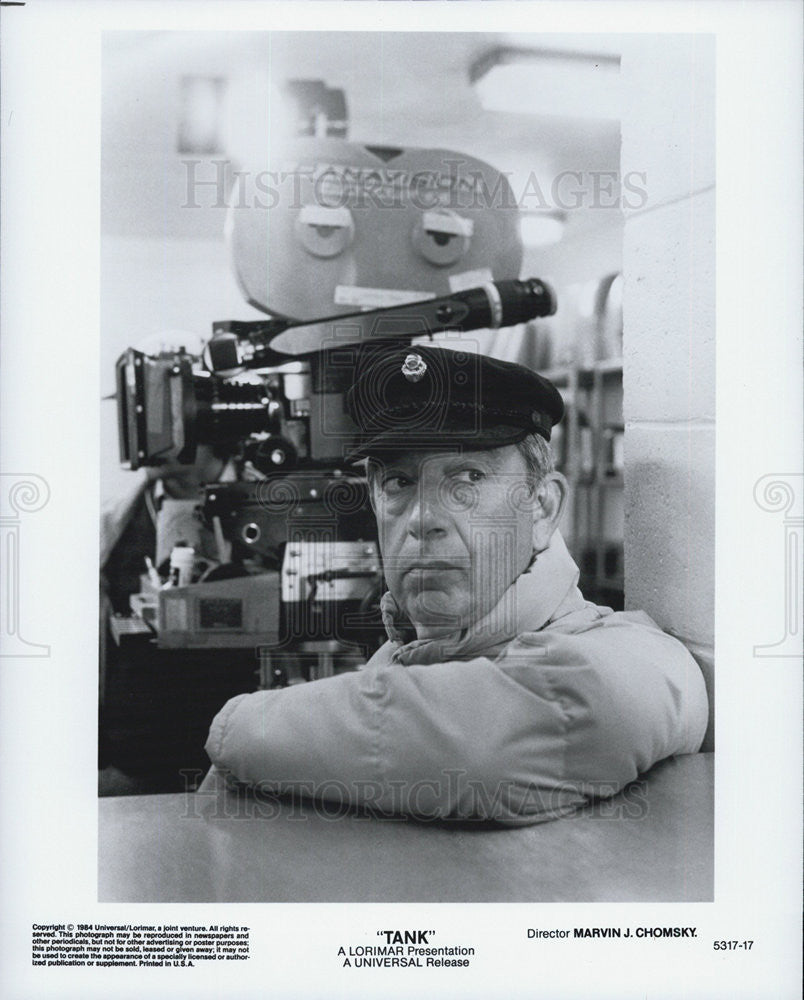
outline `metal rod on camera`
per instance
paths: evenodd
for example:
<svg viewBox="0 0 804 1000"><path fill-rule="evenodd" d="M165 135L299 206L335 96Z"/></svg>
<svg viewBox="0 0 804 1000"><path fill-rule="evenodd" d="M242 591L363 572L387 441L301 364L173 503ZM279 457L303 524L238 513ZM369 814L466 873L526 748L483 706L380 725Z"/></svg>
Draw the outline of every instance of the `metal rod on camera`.
<svg viewBox="0 0 804 1000"><path fill-rule="evenodd" d="M552 289L538 278L493 282L450 295L383 309L333 316L315 322L290 326L272 339L270 346L273 351L294 355L314 353L331 340L333 346L381 337L398 336L408 338L448 330L465 330L511 326L537 317L553 315L556 309L556 300ZM336 329L339 336L333 338Z"/></svg>
<svg viewBox="0 0 804 1000"><path fill-rule="evenodd" d="M253 340L243 323L228 336L217 335L209 344L208 358L216 370L264 367L287 355L296 356L312 354L328 346L334 347L382 338L408 339L443 331L506 327L556 313L556 300L552 289L538 278L492 282L446 296L437 297L397 306L330 316L313 321L282 320L286 326L267 343L265 323L255 324ZM252 344L251 349L239 346L244 337Z"/></svg>

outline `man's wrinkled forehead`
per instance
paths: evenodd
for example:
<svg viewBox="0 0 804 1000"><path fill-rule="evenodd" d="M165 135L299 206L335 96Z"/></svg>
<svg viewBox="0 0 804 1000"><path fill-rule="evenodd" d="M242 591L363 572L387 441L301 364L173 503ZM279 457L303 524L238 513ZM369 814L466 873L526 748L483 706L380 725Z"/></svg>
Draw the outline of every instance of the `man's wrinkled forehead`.
<svg viewBox="0 0 804 1000"><path fill-rule="evenodd" d="M508 445L500 448L476 450L465 447L446 447L439 449L389 452L372 456L368 459L368 468L378 471L395 470L409 472L420 471L427 468L446 471L454 464L464 463L468 461L475 462L490 472L510 471L513 457L519 454L515 446Z"/></svg>

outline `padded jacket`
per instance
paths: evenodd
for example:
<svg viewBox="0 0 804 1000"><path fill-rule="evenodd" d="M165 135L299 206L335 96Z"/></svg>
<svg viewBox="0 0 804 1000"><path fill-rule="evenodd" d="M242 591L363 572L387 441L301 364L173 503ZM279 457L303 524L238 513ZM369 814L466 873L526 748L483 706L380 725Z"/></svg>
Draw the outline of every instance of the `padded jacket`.
<svg viewBox="0 0 804 1000"><path fill-rule="evenodd" d="M381 605L389 638L363 669L306 684L237 696L226 704L212 723L206 748L212 762L236 780L271 791L297 793L328 803L328 809L361 805L383 813L438 819L485 819L519 826L560 816L596 798L612 796L655 763L671 755L697 752L703 739L709 714L702 672L682 643L666 634L643 612L613 612L585 601L577 587L578 572L559 533L505 593L499 606L465 632L446 639L409 641L392 597L386 594Z"/></svg>

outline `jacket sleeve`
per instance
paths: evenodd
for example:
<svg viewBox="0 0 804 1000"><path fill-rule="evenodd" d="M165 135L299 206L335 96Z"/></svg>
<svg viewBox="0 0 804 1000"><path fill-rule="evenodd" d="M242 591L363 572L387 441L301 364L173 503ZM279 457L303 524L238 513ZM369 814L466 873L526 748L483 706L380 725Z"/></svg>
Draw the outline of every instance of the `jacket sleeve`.
<svg viewBox="0 0 804 1000"><path fill-rule="evenodd" d="M547 631L523 634L496 661L485 658L407 667L392 662L286 689L238 696L226 704L213 722L206 748L213 763L243 782L280 792L292 791L339 806L363 805L385 812L431 818L491 819L510 824L527 824L559 816L598 796L611 796L657 761L672 754L696 751L703 737L707 718L706 695L698 666L680 643L656 629L625 622L570 635Z"/></svg>

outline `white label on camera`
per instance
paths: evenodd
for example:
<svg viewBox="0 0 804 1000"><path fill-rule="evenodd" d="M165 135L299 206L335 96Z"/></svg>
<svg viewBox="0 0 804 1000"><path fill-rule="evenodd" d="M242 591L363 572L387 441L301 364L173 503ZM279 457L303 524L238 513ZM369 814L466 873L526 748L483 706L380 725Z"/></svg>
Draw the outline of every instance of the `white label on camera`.
<svg viewBox="0 0 804 1000"><path fill-rule="evenodd" d="M338 285L335 290L334 301L336 305L354 306L358 308L383 308L402 305L414 302L433 299L436 294L429 292L412 290L376 288L346 285Z"/></svg>
<svg viewBox="0 0 804 1000"><path fill-rule="evenodd" d="M188 611L186 597L172 597L165 594L163 607L164 611L164 630L171 632L177 631L183 632L188 630Z"/></svg>
<svg viewBox="0 0 804 1000"><path fill-rule="evenodd" d="M471 237L473 233L473 221L459 216L451 212L424 212L423 227L426 232L433 232L466 237Z"/></svg>
<svg viewBox="0 0 804 1000"><path fill-rule="evenodd" d="M449 279L450 290L454 293L483 285L494 280L492 273L489 268L482 268L458 273L450 276Z"/></svg>

